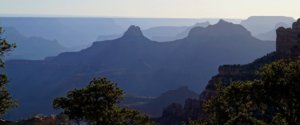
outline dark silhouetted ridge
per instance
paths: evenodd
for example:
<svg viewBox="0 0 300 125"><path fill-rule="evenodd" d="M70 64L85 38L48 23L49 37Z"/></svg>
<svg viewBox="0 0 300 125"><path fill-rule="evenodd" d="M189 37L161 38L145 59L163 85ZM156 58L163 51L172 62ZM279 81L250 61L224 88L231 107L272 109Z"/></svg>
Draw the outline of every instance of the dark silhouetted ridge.
<svg viewBox="0 0 300 125"><path fill-rule="evenodd" d="M219 22L214 25L209 25L209 26L205 28L201 27L195 27L191 29L189 33L188 38L192 38L192 39L204 37L229 37L236 36L243 37L247 37L251 36L251 34L247 29L240 25L231 23L224 20L220 20Z"/></svg>

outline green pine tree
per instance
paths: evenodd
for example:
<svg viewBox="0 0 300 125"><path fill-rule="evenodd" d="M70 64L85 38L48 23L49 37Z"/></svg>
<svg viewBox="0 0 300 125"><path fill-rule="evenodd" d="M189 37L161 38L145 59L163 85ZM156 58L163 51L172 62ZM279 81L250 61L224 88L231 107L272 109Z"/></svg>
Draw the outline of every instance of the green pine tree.
<svg viewBox="0 0 300 125"><path fill-rule="evenodd" d="M89 85L84 88L80 89L76 89L69 91L66 97L60 97L55 99L53 103L54 108L59 109L63 109L63 113L67 115L71 119L75 121L79 124L83 121L91 125L149 125L154 124L149 117L140 113L137 111L126 108L119 107L119 103L123 95L123 91L115 84L105 78L98 78L100 79L95 79L91 81Z"/></svg>
<svg viewBox="0 0 300 125"><path fill-rule="evenodd" d="M269 124L282 125L295 125L300 123L300 63L300 59L293 60L289 59L281 60L265 66L257 72L258 77L259 79L253 81L237 82L232 83L228 86L224 87L219 87L217 94L213 99L208 101L204 107L209 116L208 122L212 124L226 124L230 125L241 124L246 124L265 125Z"/></svg>
<svg viewBox="0 0 300 125"><path fill-rule="evenodd" d="M0 116L4 115L8 109L13 107L17 105L16 104L14 100L12 98L10 94L7 90L6 86L8 82L8 81L7 77L5 73L0 73ZM16 47L15 46L14 44L9 44L6 40L1 37L2 33L4 32L2 28L0 26L0 68L4 68L4 62L3 60L4 54L11 50L11 49Z"/></svg>

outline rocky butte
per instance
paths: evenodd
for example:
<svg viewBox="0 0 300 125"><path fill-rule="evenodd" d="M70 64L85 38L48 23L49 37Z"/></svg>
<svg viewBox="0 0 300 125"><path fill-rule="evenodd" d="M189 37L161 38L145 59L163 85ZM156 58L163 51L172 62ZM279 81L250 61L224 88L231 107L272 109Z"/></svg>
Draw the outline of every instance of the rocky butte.
<svg viewBox="0 0 300 125"><path fill-rule="evenodd" d="M298 19L296 23L295 21L292 26L292 28L284 28L282 27L278 28L276 32L277 32L276 49L277 52L287 55L294 56L298 56L300 53L300 19Z"/></svg>

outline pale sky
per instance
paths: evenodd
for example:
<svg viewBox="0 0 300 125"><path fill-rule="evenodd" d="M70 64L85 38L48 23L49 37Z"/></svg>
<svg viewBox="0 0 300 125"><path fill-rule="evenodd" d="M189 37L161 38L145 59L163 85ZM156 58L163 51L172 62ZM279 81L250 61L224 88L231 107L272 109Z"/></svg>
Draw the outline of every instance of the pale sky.
<svg viewBox="0 0 300 125"><path fill-rule="evenodd" d="M300 0L0 0L0 15L3 16L53 16L79 16L124 17L154 17L161 18L159 17L168 18L245 18L256 15L261 16L290 16L296 18L300 18Z"/></svg>

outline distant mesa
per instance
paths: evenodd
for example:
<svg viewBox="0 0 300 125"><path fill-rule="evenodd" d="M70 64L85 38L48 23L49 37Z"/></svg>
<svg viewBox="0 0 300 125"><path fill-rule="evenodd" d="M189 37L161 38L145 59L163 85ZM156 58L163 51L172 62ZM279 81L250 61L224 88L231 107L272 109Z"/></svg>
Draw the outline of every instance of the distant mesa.
<svg viewBox="0 0 300 125"><path fill-rule="evenodd" d="M291 25L294 21L295 23L295 19L291 17L279 16L252 16L248 18L247 19L242 21L241 24L243 26L249 30L250 32L251 30L252 35L256 36L260 34L268 32L272 30L274 30L275 25L281 22L282 23L286 23L284 24Z"/></svg>
<svg viewBox="0 0 300 125"><path fill-rule="evenodd" d="M42 37L38 37L34 36L32 37L28 37L19 32L16 28L12 27L5 27L3 28L7 31L3 34L3 37L7 39L8 41L16 44L17 46L18 47L11 52L10 52L6 59L21 59L38 60L43 59L46 57L51 56L55 56L62 52L63 52L67 49L64 47L55 40L48 40Z"/></svg>
<svg viewBox="0 0 300 125"><path fill-rule="evenodd" d="M95 38L100 35L105 35L124 32L123 26L119 25L114 21L118 19L108 18L88 18L66 17L53 17L49 18L37 17L20 17L16 18L12 17L0 17L1 22L1 26L6 27L12 27L19 31L22 35L26 37L30 37L35 36L43 38L50 41L57 40L60 45L67 47L63 51L78 51L85 48L89 46L93 43ZM42 51L50 50L52 49L46 49L43 47L39 47L45 50ZM17 50L20 46L19 44Z"/></svg>
<svg viewBox="0 0 300 125"><path fill-rule="evenodd" d="M277 23L273 29L267 32L256 35L255 37L261 40L268 41L276 41L276 29L280 27L282 27L286 28L291 27L291 24L288 24L284 22L280 22L278 23Z"/></svg>

